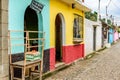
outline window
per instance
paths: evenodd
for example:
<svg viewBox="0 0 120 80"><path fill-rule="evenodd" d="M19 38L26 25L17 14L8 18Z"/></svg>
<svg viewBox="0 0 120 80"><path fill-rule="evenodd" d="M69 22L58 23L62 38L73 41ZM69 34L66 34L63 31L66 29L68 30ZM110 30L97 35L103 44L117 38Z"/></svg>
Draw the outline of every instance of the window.
<svg viewBox="0 0 120 80"><path fill-rule="evenodd" d="M79 15L75 14L74 17L73 30L73 42L79 42L83 41L83 17Z"/></svg>

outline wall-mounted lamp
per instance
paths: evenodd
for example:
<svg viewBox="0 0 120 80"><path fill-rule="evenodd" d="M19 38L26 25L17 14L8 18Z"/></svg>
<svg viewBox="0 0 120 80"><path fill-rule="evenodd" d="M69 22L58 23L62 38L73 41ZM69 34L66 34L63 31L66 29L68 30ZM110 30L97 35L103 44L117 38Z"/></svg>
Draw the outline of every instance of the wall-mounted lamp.
<svg viewBox="0 0 120 80"><path fill-rule="evenodd" d="M72 9L76 8L75 7L75 3L72 3Z"/></svg>

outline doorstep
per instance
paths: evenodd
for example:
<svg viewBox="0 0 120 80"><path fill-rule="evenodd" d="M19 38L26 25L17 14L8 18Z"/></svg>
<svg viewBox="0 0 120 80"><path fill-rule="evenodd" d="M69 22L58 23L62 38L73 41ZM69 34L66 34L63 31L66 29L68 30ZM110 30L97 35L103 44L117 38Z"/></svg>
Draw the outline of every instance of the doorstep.
<svg viewBox="0 0 120 80"><path fill-rule="evenodd" d="M55 64L55 68L57 68L65 65L65 63L63 62L59 62Z"/></svg>

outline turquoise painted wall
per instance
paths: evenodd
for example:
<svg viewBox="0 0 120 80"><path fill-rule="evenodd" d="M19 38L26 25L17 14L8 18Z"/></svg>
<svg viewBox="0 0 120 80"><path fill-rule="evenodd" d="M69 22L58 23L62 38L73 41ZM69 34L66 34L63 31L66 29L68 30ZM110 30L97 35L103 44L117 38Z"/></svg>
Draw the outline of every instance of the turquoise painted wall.
<svg viewBox="0 0 120 80"><path fill-rule="evenodd" d="M26 8L29 6L32 0L18 0L20 1L16 0L9 0L9 23L8 27L9 25L9 30L20 30L24 31L24 16ZM38 22L40 32L42 29L45 33L45 49L49 49L50 38L49 33L50 33L50 29L49 25L50 27L50 23L49 19L50 21L49 17L50 19L49 8L49 0L35 0L43 4L44 6L44 7L41 13L37 13L38 17ZM24 47L18 47L14 48L13 46L12 51L13 53L17 53L24 52ZM12 33L11 36L16 37L24 37L24 34L22 33L17 33L15 36L15 33ZM12 40L12 44L24 44L24 40L20 40L17 42Z"/></svg>
<svg viewBox="0 0 120 80"><path fill-rule="evenodd" d="M49 10L51 10L49 9L50 8L50 0L35 0L41 3L44 5L44 7L41 13L42 14L42 19L43 19L43 31L45 32L45 49L49 49L50 48L50 19L49 19L50 18L50 11ZM39 24L39 27L41 26L41 24ZM39 17L41 17L39 16ZM41 21L39 20L39 21ZM40 19L40 18L39 18ZM40 22L39 22L40 23Z"/></svg>
<svg viewBox="0 0 120 80"><path fill-rule="evenodd" d="M109 36L108 41L108 43L112 44L114 39L113 33L114 33L113 29L111 27L109 30L108 38Z"/></svg>

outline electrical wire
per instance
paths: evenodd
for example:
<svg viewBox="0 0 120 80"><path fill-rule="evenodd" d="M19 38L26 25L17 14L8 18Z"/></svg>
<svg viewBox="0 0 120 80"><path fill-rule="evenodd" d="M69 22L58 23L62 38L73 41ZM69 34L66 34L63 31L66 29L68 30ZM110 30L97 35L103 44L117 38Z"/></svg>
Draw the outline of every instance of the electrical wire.
<svg viewBox="0 0 120 80"><path fill-rule="evenodd" d="M120 9L119 5L118 7L112 0L112 4L117 8Z"/></svg>
<svg viewBox="0 0 120 80"><path fill-rule="evenodd" d="M108 4L107 5L108 8L112 0L110 0Z"/></svg>
<svg viewBox="0 0 120 80"><path fill-rule="evenodd" d="M116 4L113 0L110 0L108 4L109 7L110 3L112 3L112 4L115 8L120 9L120 7L117 5Z"/></svg>

